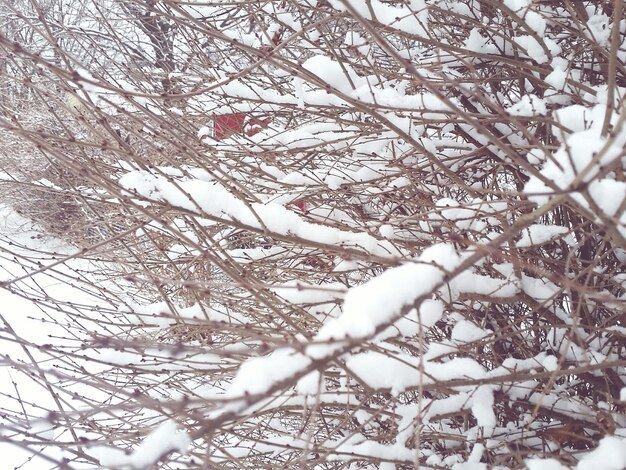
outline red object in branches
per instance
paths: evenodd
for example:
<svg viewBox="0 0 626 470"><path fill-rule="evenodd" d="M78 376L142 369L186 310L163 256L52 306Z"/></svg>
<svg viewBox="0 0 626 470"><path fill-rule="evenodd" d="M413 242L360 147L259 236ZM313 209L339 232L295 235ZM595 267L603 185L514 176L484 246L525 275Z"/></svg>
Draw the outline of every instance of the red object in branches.
<svg viewBox="0 0 626 470"><path fill-rule="evenodd" d="M217 115L213 117L214 133L213 137L217 140L222 140L236 134L244 134L247 136L253 136L263 129L267 128L272 119L271 116L263 119L252 117L246 122L247 115L244 113L232 113L234 114Z"/></svg>
<svg viewBox="0 0 626 470"><path fill-rule="evenodd" d="M309 204L306 199L299 199L294 202L295 205L302 213L307 214L310 208Z"/></svg>
<svg viewBox="0 0 626 470"><path fill-rule="evenodd" d="M231 136L231 135L241 133L244 126L246 117L245 113L236 113L232 114L218 115L214 116L214 138L217 140L222 140Z"/></svg>
<svg viewBox="0 0 626 470"><path fill-rule="evenodd" d="M252 136L256 134L262 130L268 127L270 122L272 121L272 117L268 117L264 119L260 119L253 116L248 123L249 128L246 132L246 136Z"/></svg>

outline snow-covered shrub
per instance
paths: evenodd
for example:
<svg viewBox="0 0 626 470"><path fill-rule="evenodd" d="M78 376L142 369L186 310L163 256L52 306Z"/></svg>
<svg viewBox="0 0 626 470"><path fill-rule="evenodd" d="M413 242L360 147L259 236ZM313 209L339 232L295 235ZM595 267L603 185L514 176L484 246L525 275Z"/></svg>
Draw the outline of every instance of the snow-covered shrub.
<svg viewBox="0 0 626 470"><path fill-rule="evenodd" d="M159 460L163 468L581 468L626 466L624 315L626 296L626 199L625 155L626 25L622 1L440 0L289 0L273 2L140 1L94 2L91 16L61 6L79 3L65 0L41 15L28 16L11 7L10 23L31 31L28 42L0 35L1 56L24 75L19 90L38 106L47 106L47 130L9 108L0 119L3 131L35 145L40 158L66 168L78 181L63 188L99 217L97 238L36 264L31 253L15 255L23 270L2 277L2 287L41 306L44 325L64 330L41 343L7 329L7 338L37 352L36 356L2 356L14 375L35 377L53 399L40 405L13 392L6 395L4 440L75 467L148 468ZM48 272L63 286L74 286L90 298L81 301L36 282ZM7 71L1 81L16 83ZM19 184L42 184L23 177Z"/></svg>

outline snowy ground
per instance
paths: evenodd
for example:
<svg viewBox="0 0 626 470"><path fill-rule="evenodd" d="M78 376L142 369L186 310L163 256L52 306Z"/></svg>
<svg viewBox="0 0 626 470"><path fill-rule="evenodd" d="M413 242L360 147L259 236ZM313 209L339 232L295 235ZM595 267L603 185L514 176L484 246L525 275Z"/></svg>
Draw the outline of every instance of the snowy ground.
<svg viewBox="0 0 626 470"><path fill-rule="evenodd" d="M0 385L0 442L1 468L39 469L58 468L64 456L73 461L72 468L101 468L98 463L112 467L126 466L145 469L170 450L184 450L190 444L187 435L176 431L176 424L170 421L162 422L132 454L128 455L121 450L99 444L101 436L85 430L87 425L78 430L67 424L82 421L81 416L97 416L89 411L102 404L114 405L117 398L89 382L89 374L96 374L109 368L105 364L106 348L93 347L85 350L81 345L84 339L95 333L115 335L115 328L96 323L105 314L114 313L119 305L115 300L133 296L129 291L119 295L121 289L111 281L102 282L97 276L104 264L71 256L79 253L78 249L41 233L37 227L5 206L0 205L0 281L3 287L0 291ZM77 455L87 462L82 467L74 462Z"/></svg>
<svg viewBox="0 0 626 470"><path fill-rule="evenodd" d="M0 206L0 281L5 283L0 291L0 320L2 327L0 338L0 406L2 413L0 420L0 454L2 458L2 468L40 469L54 467L53 463L22 449L21 443L31 437L23 432L30 432L33 440L72 440L68 433L47 419L51 410L61 414L72 411L72 404L61 390L66 387L54 373L55 367L68 360L70 352L77 347L77 338L73 338L68 326L69 318L59 311L57 305L66 305L60 309L68 312L67 301L86 306L95 306L103 301L86 291L79 281L67 281L89 271L89 261L72 259L66 263L57 264L59 259L75 253L77 249L59 240L45 236L30 222L4 206ZM47 456L57 459L63 457L57 446L36 446ZM54 344L53 352L43 345ZM59 351L67 351L68 357L60 356Z"/></svg>

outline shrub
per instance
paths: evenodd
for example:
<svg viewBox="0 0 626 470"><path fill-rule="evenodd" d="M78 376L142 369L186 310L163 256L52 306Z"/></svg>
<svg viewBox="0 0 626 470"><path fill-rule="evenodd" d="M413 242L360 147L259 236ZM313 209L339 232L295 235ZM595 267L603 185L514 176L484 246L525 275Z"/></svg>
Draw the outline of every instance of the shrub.
<svg viewBox="0 0 626 470"><path fill-rule="evenodd" d="M21 271L3 281L3 287L39 306L52 338L42 344L12 330L13 316L5 319L7 339L24 347L23 357L2 356L17 376L15 394L7 394L5 440L62 465L149 468L159 459L164 468L523 468L589 467L596 461L625 466L623 401L626 204L624 106L626 47L623 2L583 1L478 0L217 2L133 1L33 4L30 12L4 0L8 12L0 38L5 96L0 122L7 138L31 145L33 161L63 169L55 181L25 170L15 178L22 206L38 205L51 194L72 199L85 234L67 229L68 241L83 246L33 264L31 252L15 251ZM53 399L41 406L17 393L33 380ZM80 291L80 298L33 283L42 275ZM35 422L55 429L54 435L36 430Z"/></svg>

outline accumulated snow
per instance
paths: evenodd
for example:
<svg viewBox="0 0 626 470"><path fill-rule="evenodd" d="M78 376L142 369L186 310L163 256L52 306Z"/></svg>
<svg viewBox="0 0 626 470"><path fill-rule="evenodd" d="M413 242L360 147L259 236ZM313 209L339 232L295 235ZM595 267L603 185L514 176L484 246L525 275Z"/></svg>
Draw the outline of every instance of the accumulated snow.
<svg viewBox="0 0 626 470"><path fill-rule="evenodd" d="M201 216L206 215L239 222L255 229L266 230L275 235L296 236L304 240L348 247L361 250L374 255L388 258L400 253L391 243L385 240L379 240L366 233L350 232L306 221L296 212L276 203L255 203L247 204L216 183L202 181L194 179L177 181L144 171L126 173L120 180L120 184L130 192L156 202L166 202L174 206L196 212Z"/></svg>
<svg viewBox="0 0 626 470"><path fill-rule="evenodd" d="M478 426L493 428L496 425L497 421L493 408L494 402L493 387L489 385L484 385L478 387L474 393L472 399L471 411L477 421Z"/></svg>
<svg viewBox="0 0 626 470"><path fill-rule="evenodd" d="M565 88L566 82L568 75L566 68L566 63L563 63L556 58L552 62L553 71L545 77L544 81L551 86L556 90L560 91Z"/></svg>
<svg viewBox="0 0 626 470"><path fill-rule="evenodd" d="M491 370L488 374L489 377L493 377L506 375L513 371L517 371L532 370L543 366L544 361L546 361L549 366L551 362L545 360L548 356L546 352L541 352L534 357L526 359L516 359L511 357L507 358L503 361L501 366Z"/></svg>
<svg viewBox="0 0 626 470"><path fill-rule="evenodd" d="M533 94L528 95L524 95L518 102L506 109L508 113L514 116L528 117L540 115L541 116L545 116L548 111L545 102Z"/></svg>
<svg viewBox="0 0 626 470"><path fill-rule="evenodd" d="M464 43L464 48L470 51L480 53L495 53L497 49L493 45L489 45L489 40L481 35L478 28L473 28Z"/></svg>
<svg viewBox="0 0 626 470"><path fill-rule="evenodd" d="M492 331L481 328L469 321L465 320L461 320L456 323L451 334L451 338L456 341L463 343L467 343L480 340L494 333Z"/></svg>
<svg viewBox="0 0 626 470"><path fill-rule="evenodd" d="M413 337L419 334L421 324L421 329L427 328L422 320L422 322L417 318L417 309L411 309L408 313L400 318L382 332L375 336L374 342L379 342L391 338L400 336L401 337Z"/></svg>
<svg viewBox="0 0 626 470"><path fill-rule="evenodd" d="M519 293L520 287L516 279L496 279L488 276L477 274L468 269L454 278L449 284L449 289L442 294L455 298L462 294L473 294L484 295L497 298L507 298L512 297Z"/></svg>
<svg viewBox="0 0 626 470"><path fill-rule="evenodd" d="M599 179L590 183L588 191L595 204L608 216L619 216L618 211L626 198L626 182L617 181L610 179ZM619 221L624 222L623 218Z"/></svg>
<svg viewBox="0 0 626 470"><path fill-rule="evenodd" d="M321 375L318 371L314 371L299 379L296 386L296 390L300 395L316 396L324 391L323 382L321 379Z"/></svg>
<svg viewBox="0 0 626 470"><path fill-rule="evenodd" d="M423 327L427 329L432 327L442 318L444 310L444 304L440 300L432 299L426 299L421 303L419 310L419 321Z"/></svg>
<svg viewBox="0 0 626 470"><path fill-rule="evenodd" d="M316 75L322 79L324 83L346 94L350 94L354 89L364 85L364 79L358 75L349 65L339 63L326 56L317 55L308 59L302 64L302 68Z"/></svg>
<svg viewBox="0 0 626 470"><path fill-rule="evenodd" d="M610 20L608 16L604 14L597 14L589 17L587 24L587 31L590 38L602 46L606 46L612 31L612 27L609 26Z"/></svg>
<svg viewBox="0 0 626 470"><path fill-rule="evenodd" d="M129 454L123 450L117 448L100 446L92 449L91 453L98 458L102 466L112 468L124 468L136 470L145 469L150 467L159 461L161 458L174 451L185 453L192 441L186 433L178 429L178 425L174 421L168 420L161 424L158 428L151 432L133 452Z"/></svg>
<svg viewBox="0 0 626 470"><path fill-rule="evenodd" d="M349 64L337 61L333 58L325 55L316 55L303 62L302 68L308 72L299 74L292 78L293 92L292 100L301 108L307 105L349 107L349 101L355 100L378 106L386 106L398 110L409 110L419 112L425 118L442 117L442 113L451 111L450 105L439 97L431 93L422 92L414 94L405 94L406 85L394 86L380 81L380 77L359 75ZM294 129L274 136L264 143L268 144L277 140L292 147L306 146L307 140L312 138L318 141L323 137L325 142L340 141L341 133L346 131L335 124L334 135L327 129L327 136L306 134L312 126L305 126L301 129ZM393 127L397 127L403 132L419 139L426 127L416 124L415 118L400 116L395 112L379 114L390 124L383 134L395 138L397 131ZM362 144L356 142L349 144L353 150L357 150ZM290 139L289 135L303 133L300 137ZM365 145L371 146L377 144L368 139ZM278 102L283 102L289 97L281 97ZM459 105L455 99L450 99L452 103ZM324 123L317 123L313 127L318 126Z"/></svg>
<svg viewBox="0 0 626 470"><path fill-rule="evenodd" d="M345 296L342 315L324 325L314 339L320 341L327 341L333 339L355 338L371 336L380 326L397 320L403 307L407 307L417 299L430 293L437 284L441 282L445 274L445 269L453 269L460 260L452 245L434 245L424 251L417 263L410 263L388 270L362 285L350 289Z"/></svg>
<svg viewBox="0 0 626 470"><path fill-rule="evenodd" d="M418 358L407 355L401 355L395 356L388 354L383 354L376 352L366 352L368 353L356 354L351 356L346 359L346 366L370 387L377 389L390 389L392 393L397 394L408 388L419 385L420 381L420 375L417 368Z"/></svg>
<svg viewBox="0 0 626 470"><path fill-rule="evenodd" d="M486 369L471 358L456 358L446 362L433 362L423 359L424 375L420 374L418 367L419 358L405 354L380 353L371 351L364 353L352 355L346 359L346 364L361 380L374 389L389 389L394 393L399 393L411 387L416 387L420 384L430 384L440 381L446 381L460 379L480 379L486 377Z"/></svg>
<svg viewBox="0 0 626 470"><path fill-rule="evenodd" d="M499 222L493 217L489 215L506 210L506 203L498 201L486 201L479 199L471 200L461 204L456 200L449 198L442 198L436 202L436 206L440 209L436 212L431 213L429 217L432 221L447 220L454 221L456 226L462 230L473 230L479 232L485 232L490 225L498 226Z"/></svg>
<svg viewBox="0 0 626 470"><path fill-rule="evenodd" d="M567 227L551 225L533 224L525 229L522 233L522 238L515 244L519 248L525 248L543 244L569 232Z"/></svg>
<svg viewBox="0 0 626 470"><path fill-rule="evenodd" d="M537 33L537 35L541 37L544 35L547 23L545 19L538 13L534 11L528 11L524 17L526 24L533 30Z"/></svg>
<svg viewBox="0 0 626 470"><path fill-rule="evenodd" d="M519 45L530 58L540 64L544 64L548 62L549 58L543 46L546 46L548 52L553 56L558 54L562 51L555 42L548 38L543 38L542 43L538 42L536 38L530 35L522 35L514 38L515 42Z"/></svg>
<svg viewBox="0 0 626 470"><path fill-rule="evenodd" d="M442 268L432 264L433 258L448 268L454 267L458 261L458 256L452 247L447 245L439 245L430 248L423 253L419 263L412 263L391 269L362 285L349 290L345 297L342 316L331 320L322 327L314 339L314 343L307 346L307 356L288 349L279 350L268 356L247 360L239 370L228 391L229 396L237 396L247 393L262 393L270 388L274 383L287 379L307 367L313 358L326 356L336 351L340 344L323 344L333 339L360 338L373 335L381 325L397 322L402 308L409 305L421 296L428 295L437 284L442 280L445 273ZM403 370L393 374L400 382L395 386L399 389L414 383L413 367L396 362L392 365ZM428 301L421 314L429 326L440 318L442 309L441 305L435 301ZM445 374L451 365L443 365L438 372ZM392 386L379 378L375 385ZM385 356L373 356L385 362ZM402 382L404 376L410 382Z"/></svg>
<svg viewBox="0 0 626 470"><path fill-rule="evenodd" d="M607 470L621 470L626 468L626 438L614 436L606 436L600 442L597 448L587 454L581 459L576 467L576 470L596 470L600 469Z"/></svg>
<svg viewBox="0 0 626 470"><path fill-rule="evenodd" d="M310 365L312 359L302 354L286 348L278 350L267 356L251 359L242 364L227 391L226 395L230 397L238 397L247 394L260 394L265 392L278 382L285 380L293 376Z"/></svg>
<svg viewBox="0 0 626 470"><path fill-rule="evenodd" d="M557 460L552 458L546 459L540 459L528 459L524 461L529 470L566 470L569 468L562 464Z"/></svg>
<svg viewBox="0 0 626 470"><path fill-rule="evenodd" d="M362 285L349 289L345 297L342 314L337 319L332 319L322 326L312 343L307 346L305 355L287 348L279 350L267 356L246 361L240 368L227 393L230 396L241 396L247 393L263 393L277 383L288 379L308 367L312 359L326 357L342 346L332 340L348 338L355 339L374 335L382 325L398 323L398 331L407 333L407 329L416 330L418 319L414 309L408 311L414 315L413 324L404 325L400 314L402 309L421 297L430 295L431 291L441 282L447 270L453 269L461 260L451 245L435 245L424 251L417 262L409 263L389 270ZM374 380L372 386L391 387L398 391L416 383L416 374L413 366L396 360L390 365L388 356L371 352L372 356L353 356L348 359L356 368L370 360L385 362L386 370L395 371L392 375L377 378L370 375L363 380ZM444 364L436 364L435 370L429 371L432 377L444 379L463 377L466 373L476 377L484 375L484 369L471 359L460 358ZM425 298L420 314L424 321L424 327L430 327L441 318L443 308L440 302ZM370 365L367 370L384 370ZM388 332L384 331L383 337L388 337ZM369 357L363 363L362 357Z"/></svg>
<svg viewBox="0 0 626 470"><path fill-rule="evenodd" d="M561 291L563 289L546 279L535 278L530 276L522 275L521 284L521 290L533 298L538 301L543 301L554 300Z"/></svg>
<svg viewBox="0 0 626 470"><path fill-rule="evenodd" d="M424 412L422 420L426 423L431 422L431 418L436 418L437 416L461 411L471 406L471 401L470 392L461 392L439 399L424 399L423 404Z"/></svg>
<svg viewBox="0 0 626 470"><path fill-rule="evenodd" d="M503 3L510 9L520 15L523 15L532 2L532 0L503 0Z"/></svg>
<svg viewBox="0 0 626 470"><path fill-rule="evenodd" d="M353 443L348 439L335 447L335 452L340 455L344 453L362 456L365 458L380 460L399 460L408 462L412 461L414 456L412 451L399 443L392 445L382 443L371 440L363 440L363 442ZM421 465L420 468L424 470L431 470L431 467Z"/></svg>
<svg viewBox="0 0 626 470"><path fill-rule="evenodd" d="M580 105L569 106L554 112L554 118L562 124L567 131L554 127L553 134L564 143L546 162L541 169L541 173L545 180L543 181L536 175L531 175L525 189L531 200L539 204L544 204L555 190L566 190L571 185L589 183L589 194L599 209L607 214L614 214L624 197L624 183L617 181L610 177L598 178L598 173L623 155L623 147L626 143L626 126L616 127L615 134L608 138L601 135L606 109L605 105L599 104L591 108L586 108ZM572 195L577 202L586 207L590 205L578 192L581 188L575 187ZM611 123L618 125L618 115L612 114ZM626 216L622 213L623 222L626 222ZM592 207L595 213L598 210Z"/></svg>
<svg viewBox="0 0 626 470"><path fill-rule="evenodd" d="M547 355L541 362L542 366L548 371L556 371L558 368L558 359L556 356L552 355Z"/></svg>

